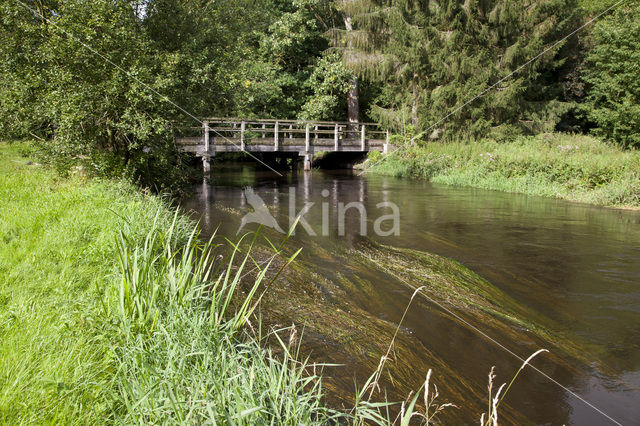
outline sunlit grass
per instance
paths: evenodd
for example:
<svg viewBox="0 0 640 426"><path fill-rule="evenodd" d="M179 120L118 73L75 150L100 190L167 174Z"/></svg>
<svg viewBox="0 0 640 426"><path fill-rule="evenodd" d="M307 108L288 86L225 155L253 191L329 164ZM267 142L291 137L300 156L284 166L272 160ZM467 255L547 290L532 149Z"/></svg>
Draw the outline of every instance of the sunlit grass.
<svg viewBox="0 0 640 426"><path fill-rule="evenodd" d="M227 245L233 254L225 259L213 241L201 242L195 226L156 197L144 195L126 184L95 181L85 182L80 178L60 179L39 165L28 165L23 152L28 146L0 144L0 344L0 423L48 423L219 423L252 424L258 422L279 424L320 423L357 420L353 413L335 411L324 406L319 367L298 359L298 348L293 342L285 343L279 335L289 330L271 330L271 339L280 342L277 355L262 342L260 323L246 328L249 317L254 319L261 293L278 277L279 269L266 278L270 262L257 263L240 244ZM371 408L361 407L357 415L367 415ZM274 257L283 246L273 245ZM282 269L296 256L286 258Z"/></svg>
<svg viewBox="0 0 640 426"><path fill-rule="evenodd" d="M101 182L83 183L80 179L60 180L40 166L26 164L28 159L19 154L25 145L9 145L3 143L0 147L0 336L0 423L45 422L85 423L97 420L108 406L100 384L110 371L109 338L100 332L102 320L99 316L96 285L107 285L113 278L114 240L126 217L134 224L130 233L139 235L163 204L160 200L138 194L130 187L123 184ZM170 214L161 220L172 220Z"/></svg>
<svg viewBox="0 0 640 426"><path fill-rule="evenodd" d="M433 182L552 197L607 206L640 207L640 152L622 149L587 136L559 134L546 134L535 137L521 137L512 142L499 143L491 140L467 143L441 143L433 142L402 148L371 168L369 172L427 179Z"/></svg>

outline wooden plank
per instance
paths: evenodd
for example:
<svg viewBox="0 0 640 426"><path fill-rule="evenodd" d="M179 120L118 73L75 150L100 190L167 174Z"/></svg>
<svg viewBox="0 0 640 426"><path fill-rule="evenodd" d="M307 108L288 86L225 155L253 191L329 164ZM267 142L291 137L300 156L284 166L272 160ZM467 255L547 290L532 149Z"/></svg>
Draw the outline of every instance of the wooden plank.
<svg viewBox="0 0 640 426"><path fill-rule="evenodd" d="M202 136L199 136L195 137L180 137L176 138L176 143L180 145L200 145L204 143Z"/></svg>
<svg viewBox="0 0 640 426"><path fill-rule="evenodd" d="M245 147L247 152L273 152L273 144L252 144ZM225 152L241 152L239 145L213 145L212 143L211 147L216 153ZM182 146L181 151L194 154L198 156L210 155L204 151L204 145L199 146ZM282 145L278 152L307 152L304 145ZM358 145L340 146L340 152L360 152L361 148L359 144ZM313 146L313 151L331 151L334 146L332 142L316 146ZM368 151L383 151L384 149L383 144L369 146Z"/></svg>

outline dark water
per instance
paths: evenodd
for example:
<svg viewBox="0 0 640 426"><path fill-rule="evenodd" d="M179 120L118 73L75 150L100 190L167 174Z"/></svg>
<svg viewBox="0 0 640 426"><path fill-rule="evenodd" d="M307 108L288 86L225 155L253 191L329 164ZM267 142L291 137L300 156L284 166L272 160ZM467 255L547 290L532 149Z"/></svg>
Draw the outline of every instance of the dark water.
<svg viewBox="0 0 640 426"><path fill-rule="evenodd" d="M251 186L265 202L282 227L287 228L291 187L295 190L297 213L305 202L316 202L305 217L318 235L313 237L300 228L288 245L304 248L300 261L314 266L312 280L317 288L340 297L320 297L315 303L328 316L340 311L341 321L349 321L350 311L361 325L364 317L396 325L413 292L382 268L364 267L353 259L353 248L361 238L359 218L354 209L347 214L344 232L338 229L337 204L356 201L367 207L367 238L389 245L434 253L456 260L492 283L508 296L547 320L555 330L579 346L583 358L577 361L552 344L514 329L509 333L492 335L499 343L525 359L537 348L545 347L558 357L541 356L532 363L566 388L562 388L535 371L526 368L509 393L504 406L506 423L565 424L613 424L610 420L572 394L576 394L622 424L640 424L640 212L601 208L549 199L375 176L359 177L347 172L317 172L281 177L243 165L234 165L217 170L210 184L194 186L194 195L182 201L183 208L193 211L207 234L219 227L221 235L235 235L242 216L250 210L241 187ZM495 364L498 384L509 380L522 362L471 327L459 321L428 300L418 300L411 307L401 330L408 336L405 350L408 358L405 375L412 376L398 385L398 393L407 392L402 383L420 384L429 368L433 368L442 401L454 402L460 409L448 409L442 420L459 424L477 423L486 404L487 373ZM360 356L349 356L345 337L331 339L315 338L312 331L310 350L313 361L345 363L327 375L335 378L334 392L353 393L353 376L366 377ZM373 221L390 210L375 207L379 202L393 202L400 208L400 236L378 237L373 231ZM472 326L485 331L486 325L478 322ZM365 355L379 360L382 353ZM245 230L257 229L255 224L247 224ZM349 311L339 308L348 301ZM346 287L342 282L358 283Z"/></svg>

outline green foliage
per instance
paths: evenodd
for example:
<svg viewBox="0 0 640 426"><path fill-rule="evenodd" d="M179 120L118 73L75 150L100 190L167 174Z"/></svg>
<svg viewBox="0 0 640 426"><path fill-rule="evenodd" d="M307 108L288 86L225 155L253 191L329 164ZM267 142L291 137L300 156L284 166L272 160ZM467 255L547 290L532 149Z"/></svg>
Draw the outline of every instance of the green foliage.
<svg viewBox="0 0 640 426"><path fill-rule="evenodd" d="M173 187L185 178L182 160L173 143L174 136L186 127L201 125L193 116L232 115L294 118L312 91L306 82L317 58L327 46L320 27L323 3L318 1L281 2L273 0L183 1L153 0L142 3L137 0L100 0L89 2L73 0L65 2L30 2L33 12L19 2L3 2L0 6L0 52L5 59L0 66L0 112L3 118L0 128L1 136L38 138L42 161L53 162L64 174L75 164L82 163L88 173L108 177L123 177L152 188Z"/></svg>
<svg viewBox="0 0 640 426"><path fill-rule="evenodd" d="M140 23L130 2L122 1L113 2L99 1L89 3L72 1L45 5L36 2L39 7L35 14L18 2L3 2L3 24L0 38L9 38L16 32L30 48L27 53L19 44L7 43L0 45L4 55L18 55L22 60L4 65L0 79L18 87L35 88L34 98L22 95L16 109L23 115L35 114L36 120L23 120L17 114L3 133L18 136L35 135L38 139L41 158L55 163L59 169L67 170L70 164L82 161L88 173L105 176L121 175L124 170L134 180L144 180L144 184L164 186L170 182L142 177L143 165L153 165L154 158L165 152L164 160L177 157L167 142L171 137L170 122L173 106L157 98L151 91L166 91L169 82L161 76L162 61L154 52L151 40L140 32ZM112 159L119 165L115 168L106 167ZM0 96L11 96L10 91L2 90ZM165 173L164 178L174 178L176 173ZM90 50L99 51L112 64ZM25 73L20 69L24 64L31 71Z"/></svg>
<svg viewBox="0 0 640 426"><path fill-rule="evenodd" d="M313 93L307 101L302 107L300 118L311 120L338 120L344 117L346 104L344 100L346 94L351 86L352 74L340 61L339 56L335 53L329 53L320 58L314 68L312 73L306 83L306 85Z"/></svg>
<svg viewBox="0 0 640 426"><path fill-rule="evenodd" d="M601 12L605 10L609 7L617 3L617 0L579 0L578 2L579 6L590 14L596 14Z"/></svg>
<svg viewBox="0 0 640 426"><path fill-rule="evenodd" d="M449 0L444 2L396 0L383 4L371 1L347 1L342 3L342 9L354 22L354 31L334 30L335 44L342 49L345 63L364 77L384 83L382 92L371 108L372 117L403 131L408 124L423 129L435 125L441 136L455 137L466 136L473 138L483 136L494 126L505 124L534 132L551 130L571 105L564 102L560 79L567 52L561 43L527 67L510 77L493 90L462 108L443 122L439 120L514 71L578 25L579 18L574 0L535 2L503 0L462 2Z"/></svg>
<svg viewBox="0 0 640 426"><path fill-rule="evenodd" d="M626 151L590 137L555 134L543 134L535 137L518 137L511 141L484 140L476 142L443 144L431 142L407 148L386 157L372 168L371 172L428 179L434 182L553 197L608 206L640 206L640 153L636 151Z"/></svg>
<svg viewBox="0 0 640 426"><path fill-rule="evenodd" d="M583 110L587 118L597 125L593 133L600 137L617 142L626 147L640 147L640 71L638 67L640 60L640 5L635 4L623 5L620 9L596 24L592 36L594 45L587 58L583 76L588 85L586 101Z"/></svg>
<svg viewBox="0 0 640 426"><path fill-rule="evenodd" d="M368 161L373 164L377 163L382 160L383 155L381 152L377 151L370 151L367 156Z"/></svg>

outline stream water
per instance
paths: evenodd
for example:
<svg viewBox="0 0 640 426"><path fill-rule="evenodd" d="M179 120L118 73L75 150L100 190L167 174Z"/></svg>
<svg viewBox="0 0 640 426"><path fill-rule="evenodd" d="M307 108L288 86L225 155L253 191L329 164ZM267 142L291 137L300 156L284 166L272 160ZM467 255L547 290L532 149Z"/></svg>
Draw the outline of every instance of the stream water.
<svg viewBox="0 0 640 426"><path fill-rule="evenodd" d="M341 363L340 367L325 367L326 389L333 404L348 406L357 382L362 384L380 361L415 287L437 281L446 287L415 298L402 325L384 383L390 400L401 400L424 382L428 369L433 369L432 381L439 389L438 401L454 403L458 408L447 408L440 418L447 423L464 424L477 423L487 404L487 376L492 366L496 366L496 385L509 381L524 359L540 347L551 351L536 358L532 364L558 383L530 368L525 369L505 398L500 415L507 424L614 424L603 413L623 424L640 424L640 212L608 209L550 199L377 176L358 177L352 172L316 171L281 177L243 163L217 167L210 183L194 186L192 195L182 200L181 206L199 220L204 233L235 236L244 214L253 211L242 188L249 187L263 200L282 229L288 228L290 203L298 214L306 202L314 202L304 217L317 235L312 236L299 226L286 247L303 249L292 273L277 281L262 306L267 323L303 327L303 350L315 362ZM397 204L399 235L378 236L373 230L376 219L392 210L376 206L384 201ZM339 203L359 202L367 210L366 237L361 234L359 213L355 208L347 210L344 229L340 227ZM264 234L275 240L283 236L269 229ZM249 223L240 232L255 230L258 225ZM388 230L393 220L387 220L382 229Z"/></svg>

